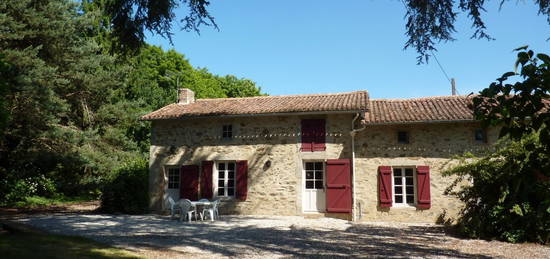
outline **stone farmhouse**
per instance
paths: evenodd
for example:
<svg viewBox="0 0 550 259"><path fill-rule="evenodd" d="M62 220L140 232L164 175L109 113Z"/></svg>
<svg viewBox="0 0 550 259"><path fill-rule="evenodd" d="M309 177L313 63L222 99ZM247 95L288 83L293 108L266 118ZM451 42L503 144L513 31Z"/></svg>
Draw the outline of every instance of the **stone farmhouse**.
<svg viewBox="0 0 550 259"><path fill-rule="evenodd" d="M443 170L456 163L452 156L466 152L476 153L488 149L497 137L496 129L484 129L475 121L468 107L469 99L464 96L449 96L408 99L370 99L367 91L330 94L250 97L244 98L196 99L190 89L179 89L179 103L170 104L141 118L152 122L149 187L151 209L160 212L167 209L167 198L196 200L201 198L221 199L221 213L264 215L299 215L315 217L324 216L354 220L375 221L433 222L443 215L455 217L462 205L460 201L444 194L444 190L454 179L440 175Z"/></svg>

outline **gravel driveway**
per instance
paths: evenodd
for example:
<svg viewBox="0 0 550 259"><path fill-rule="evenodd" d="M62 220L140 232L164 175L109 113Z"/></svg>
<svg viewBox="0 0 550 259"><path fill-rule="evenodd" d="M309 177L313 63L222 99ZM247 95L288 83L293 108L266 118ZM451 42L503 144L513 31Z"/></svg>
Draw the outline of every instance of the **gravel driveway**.
<svg viewBox="0 0 550 259"><path fill-rule="evenodd" d="M253 258L304 257L327 258L348 256L359 257L377 257L484 258L496 257L511 258L550 258L550 247L532 244L511 244L495 241L490 241L459 239L445 234L440 226L429 224L379 223L353 223L332 218L309 219L288 216L224 216L221 220L214 222L202 222L182 223L167 216L147 215L134 216L124 215L74 214L23 215L14 220L56 233L85 236L93 239L140 252L149 257L166 258L200 258L223 257Z"/></svg>

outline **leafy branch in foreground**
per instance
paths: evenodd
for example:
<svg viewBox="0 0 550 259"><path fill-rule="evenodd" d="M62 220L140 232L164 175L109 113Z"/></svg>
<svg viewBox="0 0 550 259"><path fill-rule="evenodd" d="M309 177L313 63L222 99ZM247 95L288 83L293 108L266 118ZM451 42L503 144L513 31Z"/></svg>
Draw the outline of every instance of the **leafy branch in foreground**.
<svg viewBox="0 0 550 259"><path fill-rule="evenodd" d="M499 139L495 152L481 158L463 156L461 164L444 172L448 176L458 176L446 192L459 198L465 205L458 220L459 229L467 236L485 238L496 238L512 242L529 241L550 243L550 125L549 100L550 58L545 54L536 54L526 46L517 49L516 69L521 68L519 73L507 72L473 98L471 106L476 119L481 121L484 126L501 127ZM505 83L509 78L518 75L523 79L513 83Z"/></svg>
<svg viewBox="0 0 550 259"><path fill-rule="evenodd" d="M150 31L171 40L172 34L172 23L177 19L174 11L180 4L186 7L188 13L180 20L182 24L180 28L187 31L194 31L198 33L201 26L212 26L217 29L217 25L213 16L208 9L211 1L203 0L85 0L104 7L104 14L110 22L106 23L118 42L118 46L122 49L135 49L143 45L146 31ZM418 54L418 63L427 62L432 51L436 50L435 45L441 42L454 41L455 23L460 12L465 14L470 19L474 32L470 38L492 40L482 16L488 1L482 0L401 0L406 8L405 20L406 34L408 38L404 48L414 48ZM536 0L532 3L538 6L538 14L547 16L547 20L550 25L550 0ZM507 0L501 0L500 4L501 8Z"/></svg>
<svg viewBox="0 0 550 259"><path fill-rule="evenodd" d="M505 73L487 88L481 91L478 95L473 97L472 107L476 119L481 121L486 126L502 126L500 137L509 135L514 140L520 139L525 135L541 130L540 142L550 144L550 57L543 53L536 54L526 46L516 49L518 51L516 65L516 70L520 67L519 73L515 72L509 72ZM505 81L514 76L518 76L524 80L513 83L506 83Z"/></svg>
<svg viewBox="0 0 550 259"><path fill-rule="evenodd" d="M188 31L194 31L198 33L201 26L212 26L217 29L217 24L208 9L210 2L205 0L127 0L107 1L97 0L91 2L100 2L105 7L104 10L105 15L110 18L110 26L112 26L112 31L113 37L118 43L119 50L125 51L138 49L144 45L145 32L150 31L168 39L172 44L172 23L176 17L174 10L181 4L186 6L188 10L187 15L179 21L183 24L181 29Z"/></svg>

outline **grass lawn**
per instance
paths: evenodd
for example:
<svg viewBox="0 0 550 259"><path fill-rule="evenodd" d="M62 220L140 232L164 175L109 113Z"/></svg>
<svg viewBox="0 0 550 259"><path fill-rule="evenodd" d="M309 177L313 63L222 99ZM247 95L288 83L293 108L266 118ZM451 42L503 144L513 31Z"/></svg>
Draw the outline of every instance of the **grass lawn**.
<svg viewBox="0 0 550 259"><path fill-rule="evenodd" d="M67 236L30 232L11 232L0 229L0 257L5 259L14 258L22 259L29 258L122 258L144 258L125 250L119 249L87 239L80 237Z"/></svg>
<svg viewBox="0 0 550 259"><path fill-rule="evenodd" d="M94 200L88 197L68 197L60 195L54 197L48 198L37 196L31 196L27 197L22 201L17 202L11 207L20 208L32 208L52 206L57 206L66 205Z"/></svg>

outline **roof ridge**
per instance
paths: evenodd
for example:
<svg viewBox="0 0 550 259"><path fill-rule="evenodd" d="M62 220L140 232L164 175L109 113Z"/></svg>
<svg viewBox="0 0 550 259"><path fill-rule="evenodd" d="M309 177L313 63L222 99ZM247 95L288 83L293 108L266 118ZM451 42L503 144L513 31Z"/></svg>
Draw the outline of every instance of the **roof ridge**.
<svg viewBox="0 0 550 259"><path fill-rule="evenodd" d="M267 96L236 98L199 99L193 103L185 104L173 103L159 109L143 116L142 119L149 120L168 118L182 118L188 116L221 116L267 114L301 112L345 112L366 111L368 108L368 91L355 91L353 92L297 95L275 96Z"/></svg>
<svg viewBox="0 0 550 259"><path fill-rule="evenodd" d="M344 95L348 95L360 93L364 92L364 93L368 94L368 90L359 90L357 91L345 92L335 93L331 93L311 94L307 94L285 95L280 95L262 96L240 97L235 97L213 98L206 98L196 99L196 101L201 101L222 100L229 100L260 99L277 98L281 98L308 97L316 97L327 96Z"/></svg>
<svg viewBox="0 0 550 259"><path fill-rule="evenodd" d="M374 99L370 99L371 102L376 102L376 101L380 102L385 101L414 101L433 100L452 99L464 99L468 98L469 95L451 95L447 96L430 96L426 97L406 98L386 98Z"/></svg>

